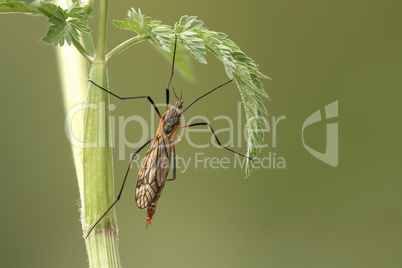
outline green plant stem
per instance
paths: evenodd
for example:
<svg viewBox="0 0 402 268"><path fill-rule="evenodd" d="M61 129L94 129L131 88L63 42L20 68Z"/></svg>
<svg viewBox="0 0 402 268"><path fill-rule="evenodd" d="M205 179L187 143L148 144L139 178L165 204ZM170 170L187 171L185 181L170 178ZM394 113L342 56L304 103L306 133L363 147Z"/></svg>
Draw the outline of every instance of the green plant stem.
<svg viewBox="0 0 402 268"><path fill-rule="evenodd" d="M87 147L83 149L83 194L82 221L84 234L85 236L91 227L115 200L114 191L112 154L109 125L109 96L91 83L88 83L88 92L86 102L84 125L84 145ZM114 208L108 213L92 232L90 236L86 239L86 246L90 267L120 267L120 261L118 249L117 224ZM98 27L97 48L95 58L91 66L90 75L90 79L103 87L107 87L108 83L107 71L105 58L106 38L107 0L99 0L99 20Z"/></svg>
<svg viewBox="0 0 402 268"><path fill-rule="evenodd" d="M110 142L108 102L108 95L90 83L88 90L85 113L84 134L84 140L86 147L83 152L84 188L84 201L82 214L83 220L83 228L85 236L92 226L114 201L112 153ZM114 208L103 219L97 226L86 240L86 245L90 267L120 267L120 262L118 249L117 224ZM98 83L103 86L107 86L107 80L106 67L105 63L95 62L92 66L90 75L90 79Z"/></svg>
<svg viewBox="0 0 402 268"><path fill-rule="evenodd" d="M127 40L119 45L109 52L106 56L106 62L113 57L129 47L144 40L149 39L151 38L148 36L143 36L137 35L139 36L136 36Z"/></svg>
<svg viewBox="0 0 402 268"><path fill-rule="evenodd" d="M72 39L72 42L75 47L86 60L90 63L92 63L94 60L87 52L83 46L77 41L74 39Z"/></svg>
<svg viewBox="0 0 402 268"><path fill-rule="evenodd" d="M99 3L99 9L98 30L97 48L96 55L96 60L100 61L104 61L105 60L106 48L106 40L107 10L108 0L100 0Z"/></svg>

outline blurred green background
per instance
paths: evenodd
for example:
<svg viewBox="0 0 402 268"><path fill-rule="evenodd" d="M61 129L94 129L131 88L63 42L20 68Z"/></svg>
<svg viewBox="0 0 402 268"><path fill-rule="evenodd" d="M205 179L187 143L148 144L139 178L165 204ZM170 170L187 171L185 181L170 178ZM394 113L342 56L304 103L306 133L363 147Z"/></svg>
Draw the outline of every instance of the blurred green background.
<svg viewBox="0 0 402 268"><path fill-rule="evenodd" d="M261 151L261 157L274 153L286 159L286 169L255 169L248 179L244 180L244 170L240 168L216 169L190 168L183 173L179 169L177 181L167 184L151 227L145 230L145 211L137 209L134 200L134 187L138 170L133 170L121 201L117 208L122 263L124 267L334 267L402 267L401 160L401 112L402 34L401 30L402 2L398 1L216 1L207 0L202 2L172 1L158 3L153 1L110 1L108 48L112 48L133 34L113 27L111 19L124 19L130 7L140 8L147 15L171 25L183 15L197 15L209 29L227 33L245 53L258 63L261 71L273 79L263 81L271 100L264 100L271 117L287 116L277 127L277 148L272 147L270 133L265 134L269 147ZM2 88L0 111L1 121L0 254L2 267L88 267L79 218L79 193L70 147L64 131L64 113L54 49L40 41L48 25L46 18L21 15L1 15L0 20L0 76ZM111 90L124 96L150 94L156 102L163 102L170 65L152 46L142 43L117 56L109 64ZM315 111L336 100L339 100L339 166L334 168L316 159L305 150L300 139L303 121ZM222 120L213 121L214 116L225 115L236 118L239 95L235 86L231 85L194 106L185 116L205 115L217 130L229 126ZM194 62L196 82L189 82L176 75L172 86L184 89L184 99L187 104L202 93L227 80L222 65L209 54L209 65L203 66ZM117 107L112 116L127 116L138 114L149 120L151 108L147 101L123 102L112 100ZM233 157L227 152L216 148L194 149L184 140L177 145L177 153L187 159L197 152L206 156ZM306 141L313 148L323 151L325 143L325 123L308 129ZM119 161L115 150L115 174L116 188L120 186L128 161ZM141 137L133 123L126 130L127 137L133 143ZM192 140L204 144L212 138L209 133L191 133ZM221 141L228 141L229 133L221 133ZM245 152L245 143L237 150Z"/></svg>

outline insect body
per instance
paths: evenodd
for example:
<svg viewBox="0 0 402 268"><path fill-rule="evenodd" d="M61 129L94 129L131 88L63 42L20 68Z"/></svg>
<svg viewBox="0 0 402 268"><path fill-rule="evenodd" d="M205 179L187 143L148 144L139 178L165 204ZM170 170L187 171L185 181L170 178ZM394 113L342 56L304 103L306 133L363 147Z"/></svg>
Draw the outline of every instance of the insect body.
<svg viewBox="0 0 402 268"><path fill-rule="evenodd" d="M150 143L152 143L146 155L138 176L135 193L136 203L139 208L143 209L147 208L146 227L152 222L152 218L155 212L158 201L161 195L166 182L176 179L176 172L175 149L174 140L179 129L197 126L208 126L215 138L219 146L227 150L244 157L250 158L231 149L221 144L212 127L208 122L200 122L184 126L180 126L180 119L183 113L197 101L218 89L231 82L231 80L213 89L196 99L185 108L181 110L183 104L182 97L178 98L175 92L177 100L172 107L169 108L169 89L173 76L177 38L176 36L173 56L173 60L171 74L166 90L166 101L167 111L162 117L151 96L120 97L104 88L92 81L90 82L104 91L121 100L136 99L146 98L152 105L160 118L159 125L155 136L138 149L132 156L119 193L116 199L111 205L89 230L86 236L87 238L95 227L120 199L132 163L135 156L146 146ZM173 153L173 178L167 179L172 157Z"/></svg>
<svg viewBox="0 0 402 268"><path fill-rule="evenodd" d="M180 123L180 109L182 106L182 101L178 100L161 118L157 132L147 153L146 158L140 170L136 185L135 196L137 206L142 209L147 207L147 226L151 223L153 214L155 213L157 203L164 187L170 166L172 148L174 151L174 142Z"/></svg>

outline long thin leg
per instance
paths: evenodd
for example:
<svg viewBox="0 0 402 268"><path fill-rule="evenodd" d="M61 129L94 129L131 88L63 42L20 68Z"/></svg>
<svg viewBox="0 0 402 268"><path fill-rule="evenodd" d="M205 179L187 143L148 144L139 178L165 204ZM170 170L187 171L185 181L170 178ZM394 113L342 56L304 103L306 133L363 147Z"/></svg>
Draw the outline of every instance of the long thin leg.
<svg viewBox="0 0 402 268"><path fill-rule="evenodd" d="M191 103L183 110L182 109L181 115L191 106L196 102L202 98L206 96L216 90L233 81L234 80L230 80L221 85L213 89L205 94L201 96L196 99Z"/></svg>
<svg viewBox="0 0 402 268"><path fill-rule="evenodd" d="M153 140L153 138L148 141L133 154L131 158L130 163L126 172L121 188L119 193L116 199L112 204L106 211L96 222L91 228L85 237L85 239L89 236L92 231L96 226L104 217L113 207L119 200L122 194L123 189L125 185L126 180L132 164L134 157L146 146Z"/></svg>
<svg viewBox="0 0 402 268"><path fill-rule="evenodd" d="M161 115L159 111L154 102L150 96L144 96L126 97L121 97L111 92L97 84L91 80L88 80L97 87L108 93L117 98L121 100L136 99L145 98L149 99L148 100L152 105L159 116L161 119Z"/></svg>
<svg viewBox="0 0 402 268"><path fill-rule="evenodd" d="M176 179L176 161L175 148L174 144L172 144L173 156L173 178L165 180L168 181L172 181Z"/></svg>
<svg viewBox="0 0 402 268"><path fill-rule="evenodd" d="M196 123L184 126L178 127L180 128L184 128L196 126L203 125L208 125L216 140L218 144L218 145L227 150L239 155L247 158L251 160L251 161L255 161L254 160L247 156L237 152L221 144L212 127L208 122L199 122L201 123Z"/></svg>
<svg viewBox="0 0 402 268"><path fill-rule="evenodd" d="M170 78L168 84L166 88L166 100L167 110L169 110L169 90L170 86L174 73L174 67L175 61L176 49L177 41L177 37L175 34L175 42L174 46L173 57L171 73Z"/></svg>

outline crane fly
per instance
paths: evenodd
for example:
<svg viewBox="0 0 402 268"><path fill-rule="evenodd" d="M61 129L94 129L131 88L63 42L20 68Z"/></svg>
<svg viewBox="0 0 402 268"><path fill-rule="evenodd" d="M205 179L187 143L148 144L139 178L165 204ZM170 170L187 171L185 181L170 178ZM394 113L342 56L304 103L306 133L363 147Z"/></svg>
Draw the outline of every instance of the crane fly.
<svg viewBox="0 0 402 268"><path fill-rule="evenodd" d="M134 158L140 151L150 143L152 143L146 155L138 176L135 192L136 205L141 209L147 209L146 223L146 227L152 222L152 218L155 212L158 201L165 185L166 181L171 181L176 179L176 172L175 149L174 141L179 129L197 126L208 126L215 138L219 146L238 155L251 159L247 156L237 152L221 144L212 127L208 122L203 122L195 123L183 126L179 126L181 117L186 110L202 98L233 81L230 80L211 90L205 94L197 98L185 108L181 110L183 105L182 96L178 97L174 91L177 101L169 108L169 89L173 77L177 40L177 36L175 36L175 40L171 73L169 81L166 90L166 103L167 111L162 116L154 102L150 96L121 97L111 92L90 80L89 81L97 87L111 95L121 100L136 99L147 99L151 104L160 118L159 125L155 136L138 149L132 156L127 170L119 193L116 199L111 205L89 230L85 238L87 238L96 226L120 199L129 172ZM167 180L171 162L173 152L173 177Z"/></svg>

